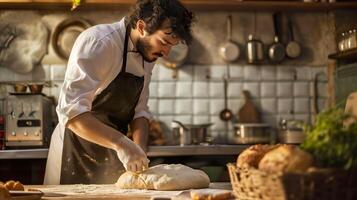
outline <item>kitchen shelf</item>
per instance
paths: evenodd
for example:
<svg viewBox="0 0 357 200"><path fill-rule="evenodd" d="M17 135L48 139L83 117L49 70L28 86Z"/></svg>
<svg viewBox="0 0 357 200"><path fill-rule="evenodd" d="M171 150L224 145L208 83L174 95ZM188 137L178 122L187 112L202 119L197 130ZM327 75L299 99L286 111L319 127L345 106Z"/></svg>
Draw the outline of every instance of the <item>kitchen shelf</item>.
<svg viewBox="0 0 357 200"><path fill-rule="evenodd" d="M266 0L255 1L251 0L242 1L240 0L183 0L181 1L190 8L197 10L232 10L236 11L240 10L245 11L253 10L260 11L310 11L329 11L345 9L357 9L357 2L351 2L321 3L309 2L281 0L270 1ZM39 9L44 8L46 9L51 8L55 9L64 8L71 8L72 0L0 0L0 8L17 9ZM105 8L114 9L127 7L133 4L136 0L81 0L84 2L79 7L79 9L92 9Z"/></svg>
<svg viewBox="0 0 357 200"><path fill-rule="evenodd" d="M329 55L328 58L338 60L344 60L348 61L353 60L357 60L357 48L353 48L353 49L348 50Z"/></svg>

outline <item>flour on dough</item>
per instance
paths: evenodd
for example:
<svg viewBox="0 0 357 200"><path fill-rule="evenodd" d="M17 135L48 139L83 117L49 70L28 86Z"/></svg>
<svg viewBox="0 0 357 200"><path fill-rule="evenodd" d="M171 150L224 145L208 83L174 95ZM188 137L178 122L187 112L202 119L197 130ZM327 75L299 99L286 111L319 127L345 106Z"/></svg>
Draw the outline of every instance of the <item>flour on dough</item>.
<svg viewBox="0 0 357 200"><path fill-rule="evenodd" d="M193 189L206 188L209 186L210 180L208 176L202 171L193 169L184 165L178 164L162 164L151 167L147 170L143 172L138 174L131 172L126 172L120 176L116 184L119 188L124 189L137 189L160 190L180 190Z"/></svg>

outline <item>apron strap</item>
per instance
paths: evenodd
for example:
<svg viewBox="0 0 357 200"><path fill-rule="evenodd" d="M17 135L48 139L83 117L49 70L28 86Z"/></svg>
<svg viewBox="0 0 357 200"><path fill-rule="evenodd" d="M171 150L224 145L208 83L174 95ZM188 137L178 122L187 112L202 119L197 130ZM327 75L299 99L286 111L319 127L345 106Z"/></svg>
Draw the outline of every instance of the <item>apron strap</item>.
<svg viewBox="0 0 357 200"><path fill-rule="evenodd" d="M126 27L126 31L124 43L123 59L123 60L121 68L121 73L124 72L126 72L126 66L127 58L128 42L131 31L130 25L127 25Z"/></svg>

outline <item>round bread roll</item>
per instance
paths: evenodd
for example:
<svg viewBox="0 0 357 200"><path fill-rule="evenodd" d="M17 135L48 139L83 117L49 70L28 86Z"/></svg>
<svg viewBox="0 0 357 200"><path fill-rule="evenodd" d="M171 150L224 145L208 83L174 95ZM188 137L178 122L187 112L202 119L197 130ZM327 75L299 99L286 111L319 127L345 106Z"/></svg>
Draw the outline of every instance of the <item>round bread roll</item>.
<svg viewBox="0 0 357 200"><path fill-rule="evenodd" d="M24 187L23 184L20 183L22 182L16 181L13 186L12 190L20 191L24 191Z"/></svg>
<svg viewBox="0 0 357 200"><path fill-rule="evenodd" d="M15 182L16 181L10 180L5 183L5 187L9 190L13 190L13 189Z"/></svg>
<svg viewBox="0 0 357 200"><path fill-rule="evenodd" d="M0 185L0 199L9 199L11 196L9 192L5 186L4 185Z"/></svg>
<svg viewBox="0 0 357 200"><path fill-rule="evenodd" d="M258 168L258 165L263 156L270 150L275 147L270 145L265 145L257 144L259 145L254 145L246 149L239 155L236 163L237 165L237 167L253 167Z"/></svg>
<svg viewBox="0 0 357 200"><path fill-rule="evenodd" d="M282 145L273 149L264 155L259 164L259 169L268 172L305 172L308 168L312 166L313 162L313 157L308 153L302 150L298 147L293 145Z"/></svg>

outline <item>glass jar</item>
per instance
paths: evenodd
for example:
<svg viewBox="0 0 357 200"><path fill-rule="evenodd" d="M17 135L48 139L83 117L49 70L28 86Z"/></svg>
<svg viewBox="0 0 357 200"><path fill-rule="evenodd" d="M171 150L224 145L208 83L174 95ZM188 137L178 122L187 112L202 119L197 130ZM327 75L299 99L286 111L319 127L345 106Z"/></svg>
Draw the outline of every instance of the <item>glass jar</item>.
<svg viewBox="0 0 357 200"><path fill-rule="evenodd" d="M338 47L339 51L344 51L345 49L345 33L343 32L340 37L339 44L338 42Z"/></svg>

